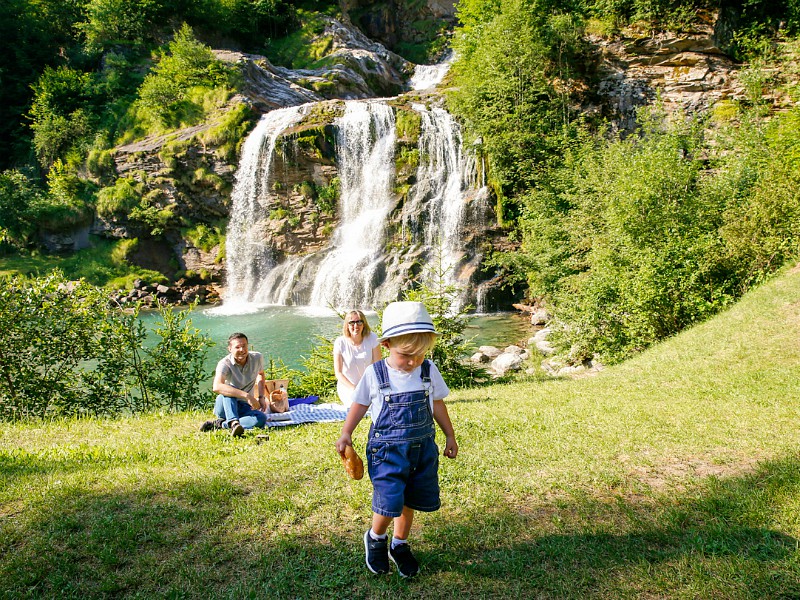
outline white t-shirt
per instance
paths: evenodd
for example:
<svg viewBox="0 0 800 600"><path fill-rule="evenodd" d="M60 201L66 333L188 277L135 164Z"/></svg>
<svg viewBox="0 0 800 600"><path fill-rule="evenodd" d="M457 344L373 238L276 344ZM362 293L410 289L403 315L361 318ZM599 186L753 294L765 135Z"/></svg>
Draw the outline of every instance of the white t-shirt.
<svg viewBox="0 0 800 600"><path fill-rule="evenodd" d="M380 391L378 380L374 367L369 367L353 392L352 400L356 403L370 407L368 412L374 423L383 408L384 396ZM386 364L390 386L388 393L392 394L422 390L424 389L421 377L421 366L408 373L393 368ZM433 401L444 399L449 393L449 389L435 364L431 363L430 376L430 406L433 411Z"/></svg>
<svg viewBox="0 0 800 600"><path fill-rule="evenodd" d="M358 346L343 336L339 336L334 343L334 354L339 353L342 357L342 365L341 372L346 378L355 384L359 382L367 368L372 362L372 351L378 344L378 337L373 331ZM340 399L348 408L352 402L352 392L337 380L337 392Z"/></svg>

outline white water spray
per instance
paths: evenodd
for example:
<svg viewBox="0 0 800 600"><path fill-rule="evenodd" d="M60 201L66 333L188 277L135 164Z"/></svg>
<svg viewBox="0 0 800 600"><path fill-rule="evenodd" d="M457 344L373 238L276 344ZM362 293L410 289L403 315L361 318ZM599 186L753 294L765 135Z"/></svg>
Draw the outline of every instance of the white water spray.
<svg viewBox="0 0 800 600"><path fill-rule="evenodd" d="M417 182L411 191L409 202L403 215L404 227L415 233L426 247L440 253L441 264L436 266L451 274L451 281L455 281L455 269L464 253L461 243L461 228L464 216L465 204L463 193L471 181L466 178L471 176L471 165L462 152L462 141L459 127L451 115L441 108L429 108L415 103L412 107L421 117L421 130L418 145L421 162L417 170ZM417 216L421 214L426 216L421 222Z"/></svg>
<svg viewBox="0 0 800 600"><path fill-rule="evenodd" d="M272 162L276 140L281 133L298 122L306 112L308 104L269 111L264 115L244 143L231 199L232 209L226 236L227 278L228 287L225 301L241 305L258 300L255 296L263 278L275 266L269 247L265 242L262 223L267 204Z"/></svg>
<svg viewBox="0 0 800 600"><path fill-rule="evenodd" d="M345 114L336 121L337 133L337 150L340 184L340 224L334 233L329 250L318 269L311 296L311 304L344 307L368 307L373 299L375 289L380 283L377 277L383 262L386 221L393 204L392 188L395 176L394 157L396 135L394 114L390 106L380 101L351 101L346 104Z"/></svg>

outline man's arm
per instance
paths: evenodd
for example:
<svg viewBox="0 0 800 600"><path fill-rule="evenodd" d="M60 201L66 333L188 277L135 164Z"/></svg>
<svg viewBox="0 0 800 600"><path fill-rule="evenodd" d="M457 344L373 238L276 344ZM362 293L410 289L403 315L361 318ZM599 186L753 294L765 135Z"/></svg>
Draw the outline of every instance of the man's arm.
<svg viewBox="0 0 800 600"><path fill-rule="evenodd" d="M245 392L226 383L225 382L223 373L217 372L212 385L212 389L215 393L230 397L238 398L247 401L252 407L254 402L259 403L252 393Z"/></svg>

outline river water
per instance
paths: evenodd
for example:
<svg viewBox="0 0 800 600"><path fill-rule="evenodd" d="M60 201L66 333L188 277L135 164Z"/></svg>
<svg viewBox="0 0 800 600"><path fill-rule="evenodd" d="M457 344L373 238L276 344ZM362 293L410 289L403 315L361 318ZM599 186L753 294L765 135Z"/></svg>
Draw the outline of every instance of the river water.
<svg viewBox="0 0 800 600"><path fill-rule="evenodd" d="M330 310L310 307L266 306L244 313L232 313L222 307L197 309L189 315L192 325L211 338L217 345L210 350L206 363L209 383L216 363L226 352L227 338L232 332L244 332L249 338L251 349L264 353L266 362L271 358L293 368L300 368L303 357L309 355L319 336L333 338L341 333L342 320ZM501 348L527 339L530 334L529 322L515 313L493 313L471 316L465 336L475 348L481 345L493 345ZM156 311L140 315L150 329L161 319ZM375 330L380 329L377 314L367 313L368 321Z"/></svg>

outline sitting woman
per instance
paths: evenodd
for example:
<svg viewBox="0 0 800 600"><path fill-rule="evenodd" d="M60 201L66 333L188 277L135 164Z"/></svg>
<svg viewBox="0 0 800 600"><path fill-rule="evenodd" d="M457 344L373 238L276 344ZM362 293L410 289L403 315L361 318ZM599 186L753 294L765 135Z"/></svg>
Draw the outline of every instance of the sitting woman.
<svg viewBox="0 0 800 600"><path fill-rule="evenodd" d="M360 310L353 310L346 313L343 329L343 335L336 339L333 346L333 353L334 369L337 380L337 392L340 399L345 406L349 408L352 402L351 397L352 393L368 366L381 358L381 352L377 336L370 328L365 315Z"/></svg>

